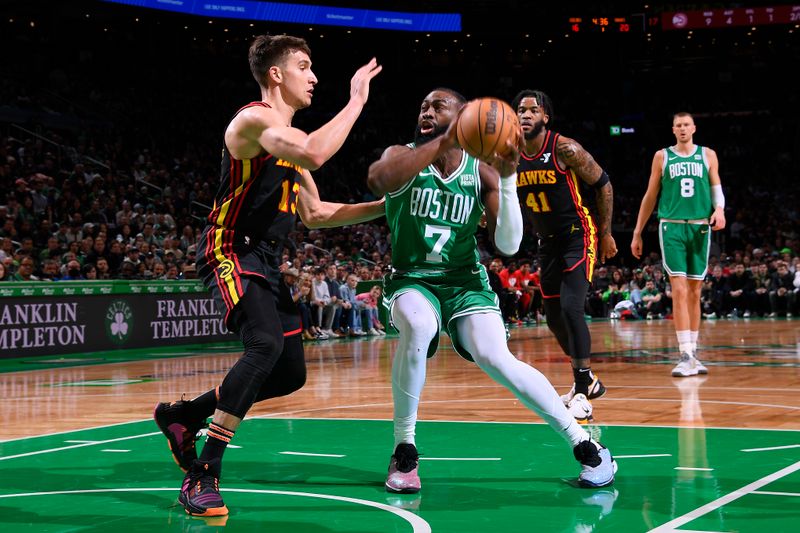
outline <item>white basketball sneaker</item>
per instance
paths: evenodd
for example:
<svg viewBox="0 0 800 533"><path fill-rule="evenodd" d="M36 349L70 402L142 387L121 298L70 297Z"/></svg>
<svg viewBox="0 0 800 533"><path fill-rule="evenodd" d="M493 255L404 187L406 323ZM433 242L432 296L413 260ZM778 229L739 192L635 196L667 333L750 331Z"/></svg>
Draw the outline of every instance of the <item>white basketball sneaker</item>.
<svg viewBox="0 0 800 533"><path fill-rule="evenodd" d="M708 374L708 370L706 366L701 362L697 356L697 355L696 351L693 356L696 362L696 366L698 371L698 374L703 375L704 375Z"/></svg>
<svg viewBox="0 0 800 533"><path fill-rule="evenodd" d="M591 403L585 395L580 393L574 395L567 405L567 409L571 416L573 416L579 424L587 424L593 420L593 408Z"/></svg>
<svg viewBox="0 0 800 533"><path fill-rule="evenodd" d="M688 377L698 375L699 371L697 359L687 353L681 353L680 359L678 363L672 371L672 377Z"/></svg>

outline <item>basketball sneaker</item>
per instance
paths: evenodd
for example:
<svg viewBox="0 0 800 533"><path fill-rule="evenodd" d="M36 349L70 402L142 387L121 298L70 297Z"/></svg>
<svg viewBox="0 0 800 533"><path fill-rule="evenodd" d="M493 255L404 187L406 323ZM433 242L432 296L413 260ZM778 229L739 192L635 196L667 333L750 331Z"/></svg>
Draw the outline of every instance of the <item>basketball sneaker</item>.
<svg viewBox="0 0 800 533"><path fill-rule="evenodd" d="M698 371L698 374L702 375L706 375L708 374L708 370L706 366L697 358L697 354L695 352L694 359L695 357L696 367Z"/></svg>
<svg viewBox="0 0 800 533"><path fill-rule="evenodd" d="M159 403L155 406L153 417L159 428L166 437L174 460L184 472L188 471L197 457L195 442L198 438L197 434L200 429L207 426L205 419L190 421L186 413L186 401L181 400L170 403L166 402Z"/></svg>
<svg viewBox="0 0 800 533"><path fill-rule="evenodd" d="M221 464L219 459L213 459L207 462L194 460L184 479L178 500L183 506L187 514L194 516L218 516L227 515L229 511L225 505L219 492L219 478L221 470Z"/></svg>
<svg viewBox="0 0 800 533"><path fill-rule="evenodd" d="M680 359L678 363L672 371L672 377L688 377L698 375L699 371L697 359L689 354L684 352L685 353L681 353Z"/></svg>
<svg viewBox="0 0 800 533"><path fill-rule="evenodd" d="M579 424L589 424L593 419L593 407L591 403L584 394L579 394L574 395L567 405L567 409L571 416L573 416Z"/></svg>
<svg viewBox="0 0 800 533"><path fill-rule="evenodd" d="M578 478L578 483L580 487L587 488L594 488L605 487L613 484L615 475L617 471L617 464L610 452L605 446L593 440L587 440L579 443L573 450L574 456L582 464L582 470Z"/></svg>
<svg viewBox="0 0 800 533"><path fill-rule="evenodd" d="M597 375L593 373L593 379L588 388L588 394L586 395L587 399L591 400L599 398L605 394L606 389L600 381ZM569 406L569 403L575 395L575 384L573 383L572 387L568 393L561 395L561 399L565 406Z"/></svg>
<svg viewBox="0 0 800 533"><path fill-rule="evenodd" d="M420 491L421 485L420 479L418 475L418 469L419 455L414 444L406 443L400 443L397 446L391 458L385 485L388 492L399 493L416 493Z"/></svg>

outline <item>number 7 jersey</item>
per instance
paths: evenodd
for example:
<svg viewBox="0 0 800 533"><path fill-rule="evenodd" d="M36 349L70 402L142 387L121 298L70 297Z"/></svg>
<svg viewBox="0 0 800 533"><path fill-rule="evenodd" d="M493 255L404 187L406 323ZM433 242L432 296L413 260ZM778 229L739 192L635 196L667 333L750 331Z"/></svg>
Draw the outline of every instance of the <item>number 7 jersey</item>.
<svg viewBox="0 0 800 533"><path fill-rule="evenodd" d="M580 178L569 168L560 168L557 159L556 144L560 135L555 132L547 131L544 143L538 154L530 157L522 152L517 169L517 192L527 232L530 228L541 237L549 237L567 232L572 233L581 230L586 234L593 234L595 225L587 206Z"/></svg>
<svg viewBox="0 0 800 533"><path fill-rule="evenodd" d="M385 195L387 221L391 233L392 255L392 265L395 271L403 273L439 271L474 267L479 260L475 235L484 207L481 200L479 161L462 151L461 163L452 174L443 177L434 165L429 165L401 188Z"/></svg>
<svg viewBox="0 0 800 533"><path fill-rule="evenodd" d="M661 183L661 190L658 208L658 216L662 219L689 220L697 220L709 217L713 209L711 198L708 165L703 147L696 146L694 152L686 156L676 153L672 147L663 149L663 161Z"/></svg>

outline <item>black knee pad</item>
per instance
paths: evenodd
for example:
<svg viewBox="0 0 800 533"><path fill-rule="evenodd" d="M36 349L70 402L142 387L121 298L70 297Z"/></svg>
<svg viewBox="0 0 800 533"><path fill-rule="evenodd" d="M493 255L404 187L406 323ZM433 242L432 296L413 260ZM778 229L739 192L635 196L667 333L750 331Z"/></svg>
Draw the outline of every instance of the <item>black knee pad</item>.
<svg viewBox="0 0 800 533"><path fill-rule="evenodd" d="M275 305L275 299L268 289L256 283L252 283L236 310L235 323L244 347L244 353L224 378L219 390L220 396L217 408L242 419L256 399L262 387L280 358L284 348L284 340L282 327Z"/></svg>
<svg viewBox="0 0 800 533"><path fill-rule="evenodd" d="M267 379L262 386L255 401L257 402L271 398L289 395L303 387L306 381L306 368L301 335L294 335L284 339L284 350Z"/></svg>

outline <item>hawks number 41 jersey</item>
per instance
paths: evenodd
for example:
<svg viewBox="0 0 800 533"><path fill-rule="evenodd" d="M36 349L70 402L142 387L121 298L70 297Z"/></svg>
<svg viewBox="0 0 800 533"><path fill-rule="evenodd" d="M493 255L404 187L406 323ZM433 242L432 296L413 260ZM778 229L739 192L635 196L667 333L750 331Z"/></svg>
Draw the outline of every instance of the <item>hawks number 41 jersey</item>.
<svg viewBox="0 0 800 533"><path fill-rule="evenodd" d="M461 161L457 169L449 176L442 176L434 165L429 165L403 187L386 195L386 215L391 234L393 268L401 272L411 272L417 270L449 270L474 266L479 260L475 233L484 209L481 199L479 161L462 151Z"/></svg>
<svg viewBox="0 0 800 533"><path fill-rule="evenodd" d="M692 155L684 156L676 153L672 147L663 149L663 161L660 198L658 208L658 217L664 219L695 220L707 218L713 210L710 189L708 166L704 148L697 145Z"/></svg>
<svg viewBox="0 0 800 533"><path fill-rule="evenodd" d="M557 162L556 148L559 134L548 130L540 152L532 157L521 154L517 172L517 191L523 215L527 228L532 227L537 234L544 237L583 230L585 234L593 233L595 226L589 211L584 194L585 188L581 186L581 181L570 168L562 169Z"/></svg>

